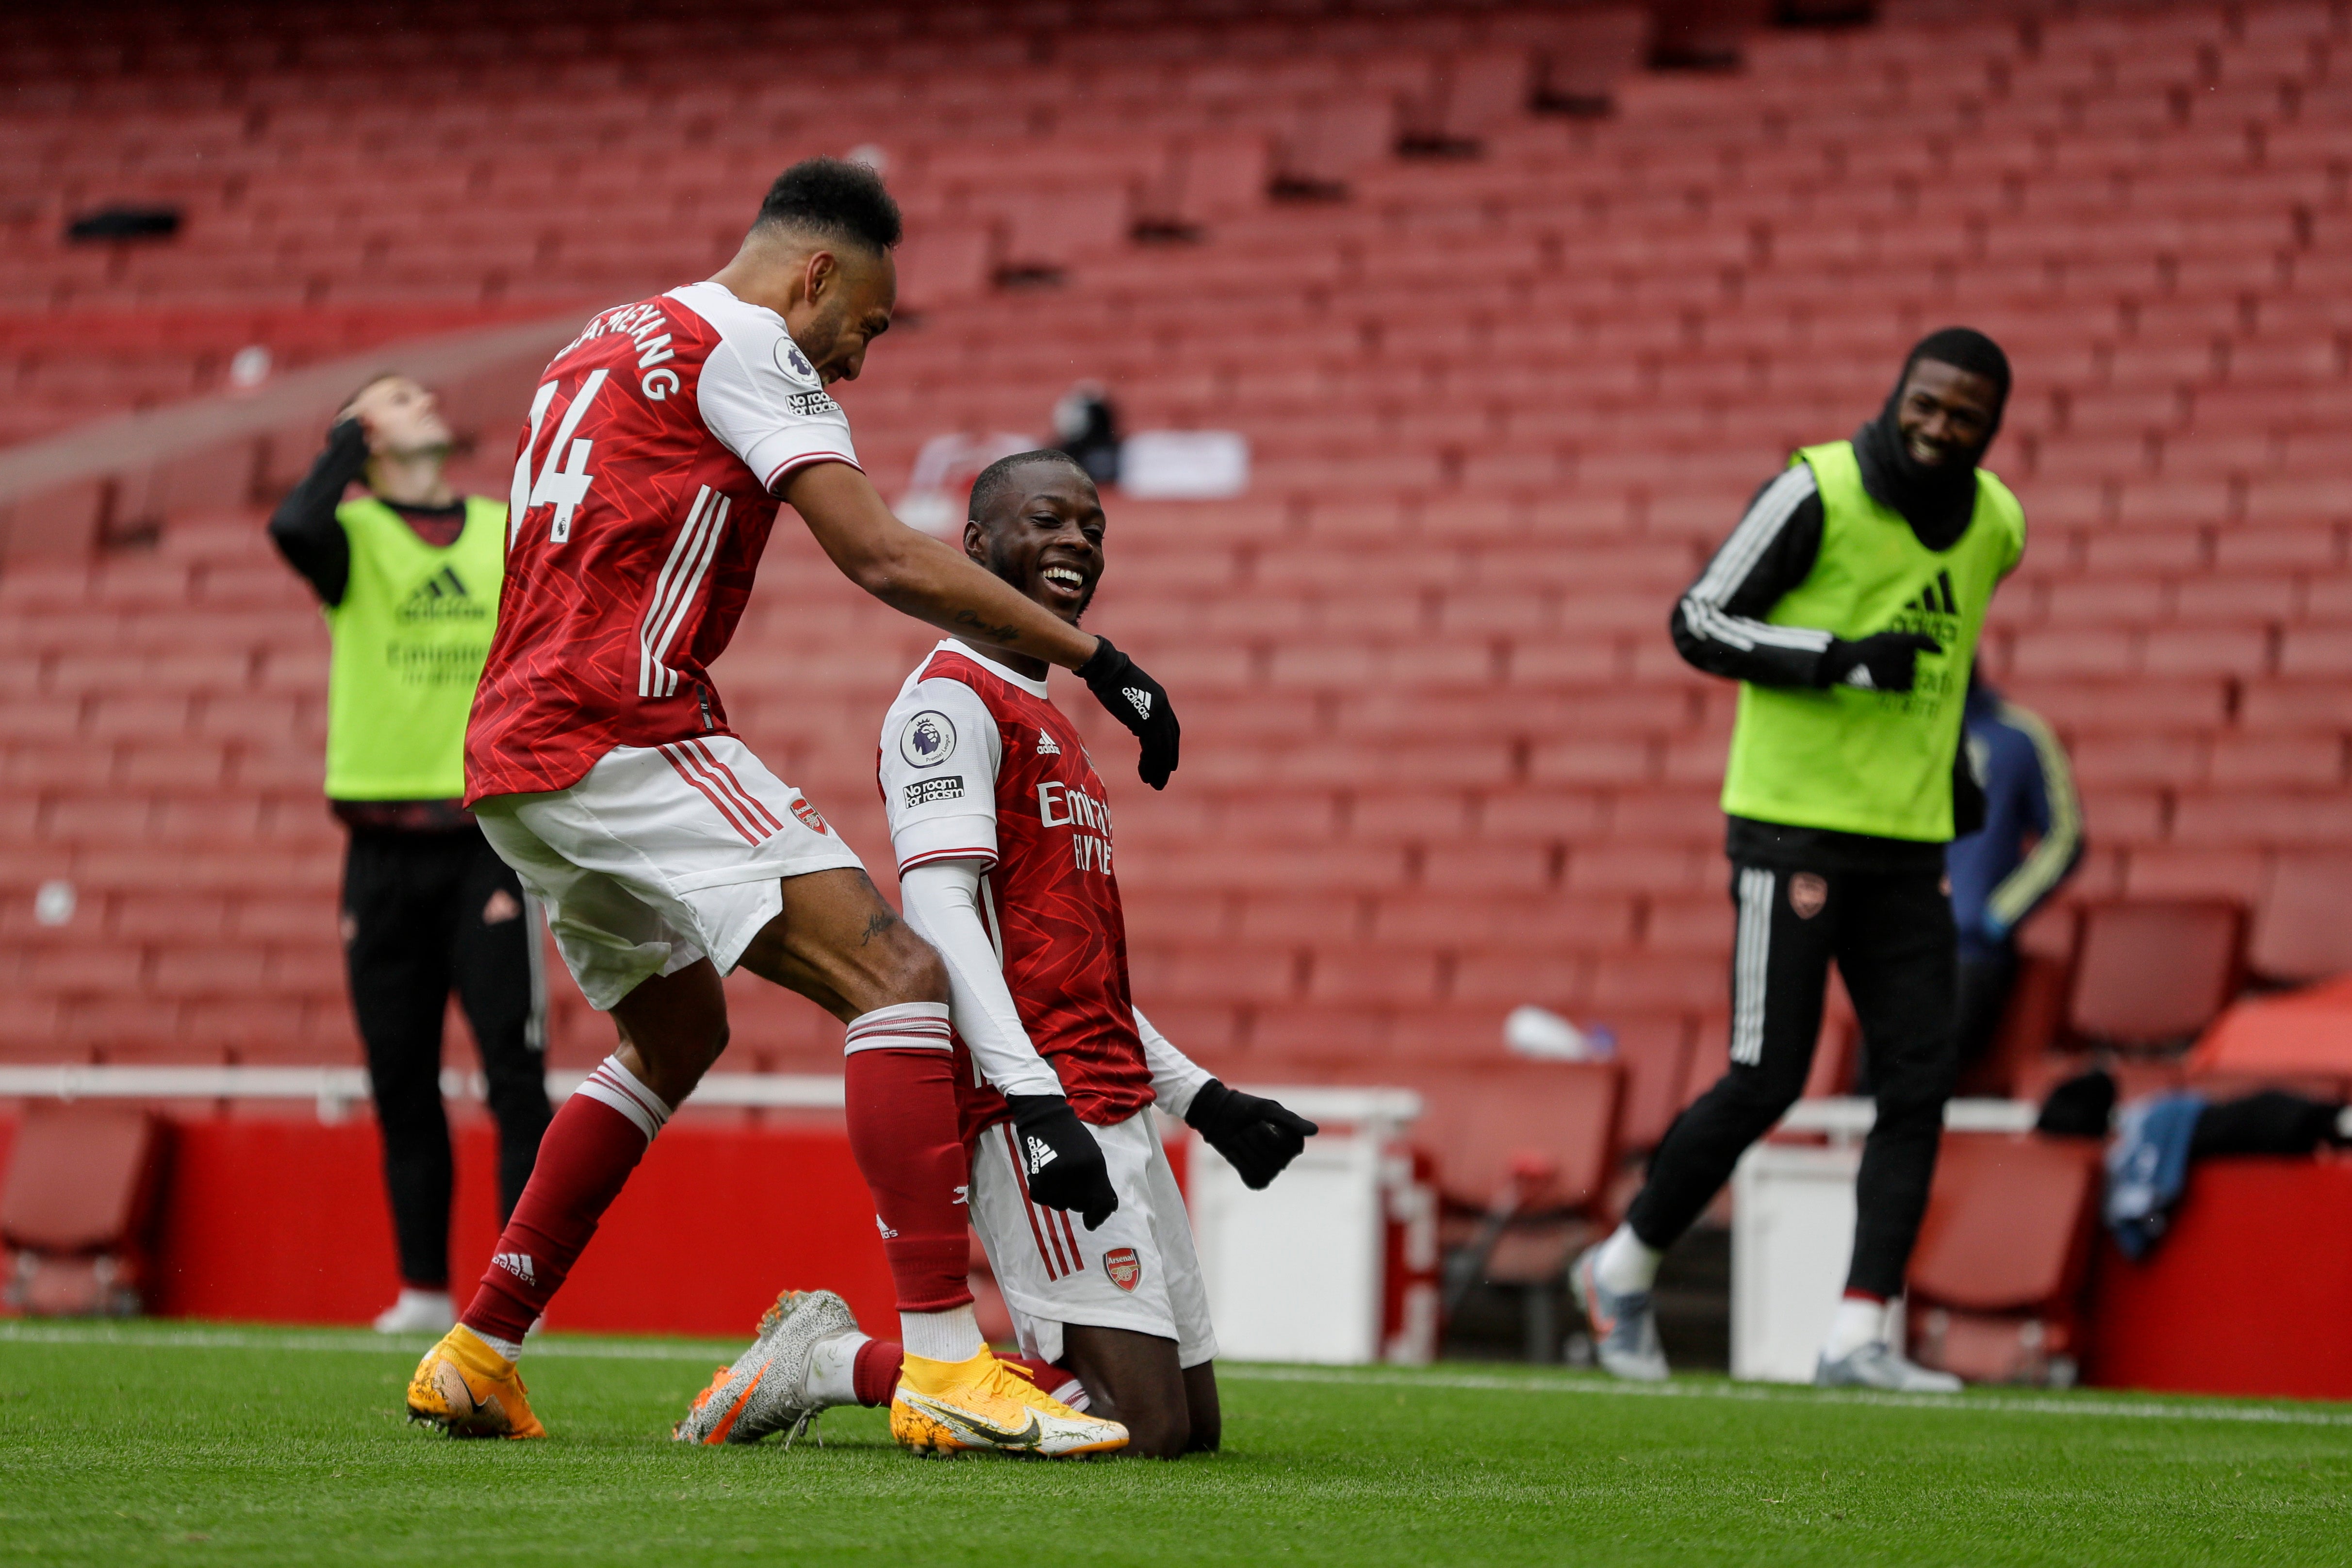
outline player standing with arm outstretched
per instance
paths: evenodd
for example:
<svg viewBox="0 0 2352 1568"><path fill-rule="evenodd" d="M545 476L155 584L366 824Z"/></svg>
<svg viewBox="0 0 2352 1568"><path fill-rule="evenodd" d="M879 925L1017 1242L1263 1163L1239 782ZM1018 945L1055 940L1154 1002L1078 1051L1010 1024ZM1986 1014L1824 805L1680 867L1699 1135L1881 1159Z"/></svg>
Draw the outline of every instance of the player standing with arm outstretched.
<svg viewBox="0 0 2352 1568"><path fill-rule="evenodd" d="M1230 1089L1184 1057L1133 1005L1108 796L1075 728L1048 699L1045 660L948 639L911 675L884 721L879 767L908 921L939 949L950 976L966 1134L973 1141L971 1212L1021 1336L1023 1371L1093 1416L1125 1424L1129 1452L1167 1458L1218 1447L1221 1425L1206 1299L1181 1196L1152 1122L1152 1106L1184 1118L1257 1189L1268 1184L1318 1129L1275 1102ZM910 1447L941 1450L1003 1445L974 1436L899 1371L898 1347L864 1338L831 1292L787 1293L751 1349L721 1373L677 1431L685 1441L754 1441L834 1403L890 1404L893 1432ZM965 548L973 560L1074 626L1103 572L1104 514L1094 483L1067 454L1044 450L1009 457L986 468L973 486Z"/></svg>
<svg viewBox="0 0 2352 1568"><path fill-rule="evenodd" d="M1669 1127L1620 1229L1576 1260L1570 1282L1591 1321L1602 1366L1620 1377L1664 1379L1650 1290L1661 1257L1715 1196L1746 1148L1775 1124L1802 1091L1819 1032L1828 963L1834 957L1861 1021L1876 1111L1856 1177L1857 1216L1847 1289L1817 1363L1816 1383L1923 1392L1957 1390L1958 1380L1913 1364L1888 1342L1888 1303L1900 1293L1927 1201L1958 1062L1954 1018L1956 932L1945 878L1945 845L1982 818L1982 802L1960 751L1962 708L1975 647L1996 585L2021 559L2025 518L2013 494L1979 463L1998 430L2011 380L2007 357L1984 334L1954 327L1914 346L1881 413L1849 439L1805 447L1758 493L1747 514L1672 613L1676 648L1697 668L1743 682L1723 793L1736 918L1728 1070Z"/></svg>
<svg viewBox="0 0 2352 1568"><path fill-rule="evenodd" d="M613 1013L621 1045L558 1112L493 1261L459 1324L421 1361L407 1392L411 1415L465 1436L541 1436L514 1364L525 1332L553 1295L659 1128L726 1046L722 973L738 965L812 998L846 1024L848 1117L853 1150L875 1194L910 1353L969 1375L922 1391L948 1406L1007 1413L971 1310L946 978L936 954L898 920L824 818L734 737L709 672L740 620L779 501L791 503L843 573L887 604L975 639L1076 668L1142 740L1141 773L1158 787L1177 765L1178 730L1164 692L1105 640L1076 631L945 546L897 522L857 467L845 417L824 386L856 377L894 310L898 210L870 169L812 159L780 176L735 258L712 279L599 314L548 366L517 454L500 616L467 733L467 800L498 852L546 904L558 948L592 1005Z"/></svg>

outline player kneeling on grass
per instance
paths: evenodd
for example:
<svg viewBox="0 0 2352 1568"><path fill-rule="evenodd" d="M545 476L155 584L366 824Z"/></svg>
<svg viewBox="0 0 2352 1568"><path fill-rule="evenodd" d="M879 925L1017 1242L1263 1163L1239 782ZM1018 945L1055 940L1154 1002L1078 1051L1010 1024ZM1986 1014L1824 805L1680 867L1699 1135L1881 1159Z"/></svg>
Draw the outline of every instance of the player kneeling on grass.
<svg viewBox="0 0 2352 1568"><path fill-rule="evenodd" d="M844 1022L849 1144L873 1194L898 1296L909 1387L982 1430L1027 1431L1040 1394L990 1357L971 1309L964 1198L969 1184L943 965L884 903L858 860L801 792L774 776L732 731L709 668L730 646L780 506L790 504L842 572L888 605L967 636L1076 668L1142 742L1139 772L1156 789L1173 773L1181 737L1164 692L1124 656L890 515L856 464L846 416L824 387L856 378L894 310L898 209L872 170L810 159L778 178L735 258L711 279L601 313L551 363L533 397L516 456L499 614L467 732L467 800L492 847L545 907L558 949L590 1004L613 1016L619 1047L557 1111L490 1263L457 1326L420 1361L405 1395L410 1416L465 1437L543 1437L516 1363L523 1344L660 1129L726 1047L730 1030L721 975L738 967L806 996Z"/></svg>
<svg viewBox="0 0 2352 1568"><path fill-rule="evenodd" d="M1124 1424L1129 1451L1165 1458L1219 1446L1220 1422L1206 1297L1181 1197L1150 1116L1153 1105L1181 1116L1259 1189L1298 1154L1316 1126L1273 1101L1231 1089L1177 1051L1133 1006L1107 793L1072 724L1048 700L1045 661L948 639L911 676L885 721L880 768L908 922L939 950L950 973L964 1131L972 1151L970 1208L1014 1321L1024 1355L1004 1363L1085 1416ZM893 1436L915 1449L1008 1448L1003 1435L966 1432L967 1421L900 1383L901 1348L860 1335L839 1296L822 1291L782 1296L750 1351L719 1373L676 1431L681 1441L754 1441L835 1404L890 1405ZM1103 572L1104 514L1093 482L1063 453L1032 451L994 463L973 486L966 553L1037 603L1075 626ZM1090 1451L1082 1434L1036 1421L1036 1452Z"/></svg>

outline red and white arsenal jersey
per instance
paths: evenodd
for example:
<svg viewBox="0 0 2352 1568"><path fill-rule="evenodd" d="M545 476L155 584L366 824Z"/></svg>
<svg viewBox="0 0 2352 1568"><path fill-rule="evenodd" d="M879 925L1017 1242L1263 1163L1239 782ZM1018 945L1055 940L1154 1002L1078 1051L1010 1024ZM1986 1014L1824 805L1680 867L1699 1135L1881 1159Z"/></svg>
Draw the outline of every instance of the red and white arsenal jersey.
<svg viewBox="0 0 2352 1568"><path fill-rule="evenodd" d="M1046 684L944 641L907 682L884 723L879 773L900 869L942 858L985 861L982 909L1022 1023L1038 1052L1050 1060L1077 1116L1099 1126L1122 1121L1154 1101L1151 1079L1134 1018L1121 900L1113 871L1112 828L1106 791L1072 723L1047 700ZM1005 1114L1002 1099L992 1088L965 1089L964 1125L975 1129Z"/></svg>
<svg viewBox="0 0 2352 1568"><path fill-rule="evenodd" d="M856 462L845 416L776 315L708 280L600 314L550 363L532 402L514 467L506 570L499 618L466 741L467 798L568 789L614 745L652 746L729 729L707 668L732 638L778 508L772 492L793 470L819 461Z"/></svg>

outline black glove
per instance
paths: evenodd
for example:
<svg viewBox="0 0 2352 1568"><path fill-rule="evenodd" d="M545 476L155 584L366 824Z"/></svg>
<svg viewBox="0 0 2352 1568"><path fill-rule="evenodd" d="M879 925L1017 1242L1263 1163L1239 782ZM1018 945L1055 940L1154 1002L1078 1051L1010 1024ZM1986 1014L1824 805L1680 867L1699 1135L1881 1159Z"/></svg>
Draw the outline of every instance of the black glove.
<svg viewBox="0 0 2352 1568"><path fill-rule="evenodd" d="M1866 679L1851 682L1873 689L1900 694L1912 691L1916 683L1916 660L1920 655L1940 653L1943 646L1934 637L1916 633L1881 632L1852 642L1834 638L1821 660L1822 684L1831 687L1844 681L1858 668L1866 672Z"/></svg>
<svg viewBox="0 0 2352 1568"><path fill-rule="evenodd" d="M1213 1078L1199 1089L1183 1119L1236 1169L1250 1190L1262 1190L1303 1151L1305 1138L1319 1133L1319 1127L1272 1100L1236 1091Z"/></svg>
<svg viewBox="0 0 2352 1568"><path fill-rule="evenodd" d="M335 470L344 475L347 483L363 471L370 454L370 438L362 423L356 416L345 415L332 425L328 433L324 452L332 456Z"/></svg>
<svg viewBox="0 0 2352 1568"><path fill-rule="evenodd" d="M1087 683L1099 702L1137 736L1141 743L1139 775L1154 789L1163 789L1178 764L1181 728L1164 689L1106 638L1098 637L1097 650L1074 672Z"/></svg>
<svg viewBox="0 0 2352 1568"><path fill-rule="evenodd" d="M1030 1200L1043 1206L1081 1214L1087 1230L1094 1230L1119 1206L1100 1147L1061 1095L1006 1095L1019 1137L1023 1168Z"/></svg>

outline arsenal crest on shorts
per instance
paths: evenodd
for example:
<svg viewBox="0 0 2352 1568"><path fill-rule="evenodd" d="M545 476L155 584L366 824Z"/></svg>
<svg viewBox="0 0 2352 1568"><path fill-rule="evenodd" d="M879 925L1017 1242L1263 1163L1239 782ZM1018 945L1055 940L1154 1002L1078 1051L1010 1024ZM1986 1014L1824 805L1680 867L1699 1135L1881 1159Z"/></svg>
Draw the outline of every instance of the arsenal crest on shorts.
<svg viewBox="0 0 2352 1568"><path fill-rule="evenodd" d="M1124 1247L1108 1250L1102 1258L1107 1277L1121 1290L1132 1292L1139 1282L1141 1272L1139 1258L1134 1247Z"/></svg>

